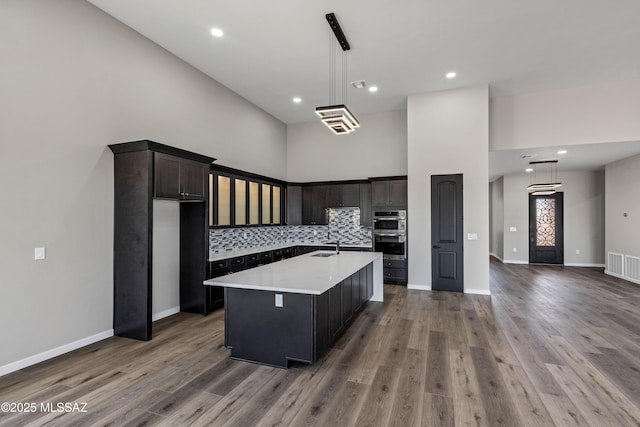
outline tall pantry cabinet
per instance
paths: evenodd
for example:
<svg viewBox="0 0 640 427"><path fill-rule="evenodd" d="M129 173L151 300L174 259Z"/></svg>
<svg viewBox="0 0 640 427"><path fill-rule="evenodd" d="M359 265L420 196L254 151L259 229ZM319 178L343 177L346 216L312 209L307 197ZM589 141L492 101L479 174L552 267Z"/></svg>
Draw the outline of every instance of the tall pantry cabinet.
<svg viewBox="0 0 640 427"><path fill-rule="evenodd" d="M207 296L208 288L202 285L206 275L208 252L208 194L205 190L210 164L216 159L148 140L109 145L114 155L114 329L115 335L146 341L152 339L152 322L153 198L180 201L180 311L207 314L210 310Z"/></svg>

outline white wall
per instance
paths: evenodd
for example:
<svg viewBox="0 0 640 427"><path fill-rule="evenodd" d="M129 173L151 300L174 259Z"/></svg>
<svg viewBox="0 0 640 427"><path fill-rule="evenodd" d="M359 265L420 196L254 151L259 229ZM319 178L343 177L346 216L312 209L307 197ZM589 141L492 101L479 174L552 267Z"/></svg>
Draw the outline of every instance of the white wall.
<svg viewBox="0 0 640 427"><path fill-rule="evenodd" d="M640 140L640 81L629 81L618 83L555 91L492 98L490 102L490 150L496 150L538 147Z"/></svg>
<svg viewBox="0 0 640 427"><path fill-rule="evenodd" d="M477 233L478 241L464 241L464 292L489 293L489 203L488 180L488 99L488 86L484 85L468 88L408 96L408 194L409 286L429 290L431 286L431 202L430 187L431 175L463 173L463 189L464 237L469 233Z"/></svg>
<svg viewBox="0 0 640 427"><path fill-rule="evenodd" d="M564 213L565 265L582 266L604 266L605 260L604 250L605 232L605 178L604 171L590 172L567 172L560 174L564 190Z"/></svg>
<svg viewBox="0 0 640 427"><path fill-rule="evenodd" d="M0 4L0 38L3 42L0 72L0 180L2 187L0 234L0 343L0 373L40 360L43 352L69 344L73 346L110 333L112 326L113 300L113 156L107 144L140 139L149 139L218 158L220 163L277 178L286 178L286 125L269 115L86 2L78 0L3 0ZM46 246L47 260L34 262L34 247Z"/></svg>
<svg viewBox="0 0 640 427"><path fill-rule="evenodd" d="M503 192L504 214L503 236L504 240L503 247L503 259L505 262L528 263L529 256L528 235L529 222L528 218L528 193L525 188L530 184L530 179L528 175L519 175L508 175L503 177ZM510 231L510 227L515 227L516 231Z"/></svg>
<svg viewBox="0 0 640 427"><path fill-rule="evenodd" d="M558 172L558 178L562 185L560 189L563 193L564 205L564 265L593 266L604 265L604 175L602 171ZM530 183L530 176L525 174L504 176L504 262L529 263L529 197L526 188ZM510 227L516 227L516 232L510 232Z"/></svg>
<svg viewBox="0 0 640 427"><path fill-rule="evenodd" d="M319 120L312 122L292 124L287 127L287 180L293 182L359 179L377 176L407 175L407 132L406 111L393 111L379 114L357 115L362 126L354 133L336 136Z"/></svg>
<svg viewBox="0 0 640 427"><path fill-rule="evenodd" d="M489 184L490 198L490 253L502 260L504 257L504 180L502 176Z"/></svg>
<svg viewBox="0 0 640 427"><path fill-rule="evenodd" d="M153 200L153 237L152 294L152 315L155 320L179 311L180 302L179 293L180 265L180 230L179 226L180 214L180 202L167 200Z"/></svg>
<svg viewBox="0 0 640 427"><path fill-rule="evenodd" d="M640 180L640 154L606 165L606 173L606 240L605 247L607 252L615 252L640 257L640 199L638 187ZM623 213L627 213L626 218Z"/></svg>

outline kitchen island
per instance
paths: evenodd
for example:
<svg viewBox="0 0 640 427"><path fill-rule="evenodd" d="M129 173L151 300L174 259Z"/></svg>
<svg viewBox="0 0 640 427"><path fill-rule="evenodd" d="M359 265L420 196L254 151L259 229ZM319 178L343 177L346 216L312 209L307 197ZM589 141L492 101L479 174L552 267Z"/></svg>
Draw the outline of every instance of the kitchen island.
<svg viewBox="0 0 640 427"><path fill-rule="evenodd" d="M225 346L230 348L232 358L287 368L292 361L315 363L342 334L362 309L368 300L383 302L382 271L382 254L367 252L349 252L318 251L206 281L204 285L225 287Z"/></svg>

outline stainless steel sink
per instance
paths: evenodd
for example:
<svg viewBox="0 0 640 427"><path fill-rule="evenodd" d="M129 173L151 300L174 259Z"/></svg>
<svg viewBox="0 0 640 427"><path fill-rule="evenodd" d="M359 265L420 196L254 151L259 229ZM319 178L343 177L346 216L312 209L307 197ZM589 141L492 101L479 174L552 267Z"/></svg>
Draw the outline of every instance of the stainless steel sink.
<svg viewBox="0 0 640 427"><path fill-rule="evenodd" d="M335 253L317 253L319 254L310 255L313 257L328 257L336 255Z"/></svg>

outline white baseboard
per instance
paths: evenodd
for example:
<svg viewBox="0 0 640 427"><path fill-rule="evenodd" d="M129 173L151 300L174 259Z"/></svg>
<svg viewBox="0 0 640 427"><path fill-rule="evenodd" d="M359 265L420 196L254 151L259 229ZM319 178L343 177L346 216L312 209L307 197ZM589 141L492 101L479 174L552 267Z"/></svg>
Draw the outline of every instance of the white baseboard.
<svg viewBox="0 0 640 427"><path fill-rule="evenodd" d="M500 257L496 254L494 253L490 253L490 257L491 256L495 258L504 263L505 261Z"/></svg>
<svg viewBox="0 0 640 427"><path fill-rule="evenodd" d="M513 264L528 265L529 263L528 261L512 260L503 260L503 263L508 264Z"/></svg>
<svg viewBox="0 0 640 427"><path fill-rule="evenodd" d="M476 289L464 289L464 293L467 294L485 295L489 295L490 297L491 293L490 290Z"/></svg>
<svg viewBox="0 0 640 427"><path fill-rule="evenodd" d="M0 367L0 376L16 371L41 362L72 351L77 349L113 336L115 330L111 329L106 331L84 338L38 354L8 364Z"/></svg>
<svg viewBox="0 0 640 427"><path fill-rule="evenodd" d="M180 312L180 307L178 306L174 306L176 307L173 307L153 315L152 316L152 321L154 322L156 321L172 315Z"/></svg>
<svg viewBox="0 0 640 427"><path fill-rule="evenodd" d="M585 263L564 263L565 266L572 267L597 267L604 268L605 266L605 264Z"/></svg>
<svg viewBox="0 0 640 427"><path fill-rule="evenodd" d="M409 289L419 290L430 291L432 290L431 286L426 285L422 285L408 284L407 287Z"/></svg>
<svg viewBox="0 0 640 427"><path fill-rule="evenodd" d="M605 274L618 278L628 281L633 283L640 284L640 281L615 273L609 271L605 269L604 272Z"/></svg>

